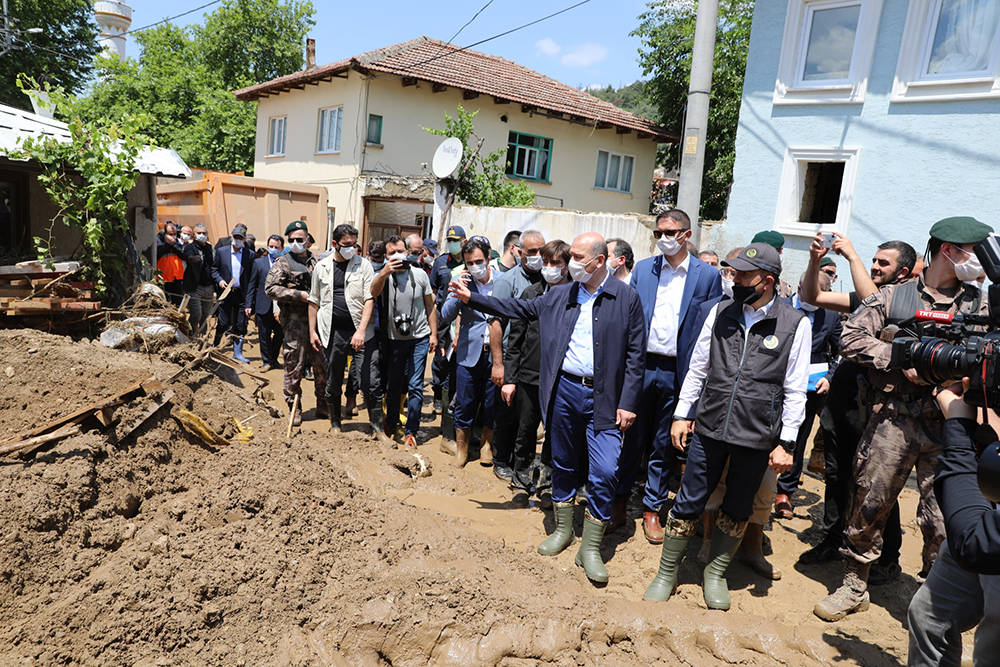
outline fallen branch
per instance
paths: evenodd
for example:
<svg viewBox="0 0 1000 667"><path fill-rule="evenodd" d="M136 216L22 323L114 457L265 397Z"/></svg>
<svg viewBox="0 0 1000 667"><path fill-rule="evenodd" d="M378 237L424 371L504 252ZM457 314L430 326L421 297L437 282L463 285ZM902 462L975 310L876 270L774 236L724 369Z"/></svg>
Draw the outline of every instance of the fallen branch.
<svg viewBox="0 0 1000 667"><path fill-rule="evenodd" d="M79 425L73 425L51 433L37 436L29 439L0 447L0 456L26 449L30 449L46 443L81 434L82 431Z"/></svg>
<svg viewBox="0 0 1000 667"><path fill-rule="evenodd" d="M76 269L60 276L45 285L42 286L32 292L29 296L17 300L19 301L27 301L45 292L52 287L69 277L80 271L85 267L81 266Z"/></svg>

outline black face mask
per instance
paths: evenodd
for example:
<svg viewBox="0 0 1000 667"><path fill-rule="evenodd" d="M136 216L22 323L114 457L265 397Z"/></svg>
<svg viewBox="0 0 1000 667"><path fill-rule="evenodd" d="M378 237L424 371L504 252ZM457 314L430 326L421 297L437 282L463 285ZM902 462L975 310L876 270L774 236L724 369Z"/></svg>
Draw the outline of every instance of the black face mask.
<svg viewBox="0 0 1000 667"><path fill-rule="evenodd" d="M756 292L756 287L762 284L762 282L758 282L757 284L750 286L746 286L738 284L734 284L732 288L734 300L743 304L747 305L751 304L761 297L761 293Z"/></svg>

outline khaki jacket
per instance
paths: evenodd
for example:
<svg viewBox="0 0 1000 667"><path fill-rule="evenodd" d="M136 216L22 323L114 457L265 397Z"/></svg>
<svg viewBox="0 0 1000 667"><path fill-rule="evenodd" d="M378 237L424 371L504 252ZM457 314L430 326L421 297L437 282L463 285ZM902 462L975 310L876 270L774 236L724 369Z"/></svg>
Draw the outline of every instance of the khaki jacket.
<svg viewBox="0 0 1000 667"><path fill-rule="evenodd" d="M309 302L318 306L317 321L317 329L324 347L329 344L331 328L335 253L332 253L317 263L313 271ZM345 276L345 299L355 327L360 325L365 300L372 299L371 286L374 276L374 270L370 262L356 254L348 263ZM366 341L374 335L374 314L368 324L365 334Z"/></svg>

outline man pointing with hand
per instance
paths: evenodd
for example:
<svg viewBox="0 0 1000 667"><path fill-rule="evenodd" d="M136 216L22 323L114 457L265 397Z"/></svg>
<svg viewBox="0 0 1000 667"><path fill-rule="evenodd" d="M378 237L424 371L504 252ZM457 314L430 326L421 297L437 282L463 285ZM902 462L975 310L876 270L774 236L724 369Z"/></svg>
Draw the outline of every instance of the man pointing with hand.
<svg viewBox="0 0 1000 667"><path fill-rule="evenodd" d="M612 278L607 268L608 247L602 236L592 232L575 238L570 250L570 284L553 286L547 293L533 300L498 299L471 292L463 279L451 282L450 292L473 309L511 319L538 320L542 346L539 379L540 405L552 443L552 493L556 523L555 532L537 547L542 555L557 555L573 542L574 497L580 481L578 474L582 455L588 455L589 465L587 506L581 543L575 561L593 582L608 582L608 574L598 550L610 517L616 486L616 475L624 431L634 423L642 391L646 347L645 318L637 291Z"/></svg>

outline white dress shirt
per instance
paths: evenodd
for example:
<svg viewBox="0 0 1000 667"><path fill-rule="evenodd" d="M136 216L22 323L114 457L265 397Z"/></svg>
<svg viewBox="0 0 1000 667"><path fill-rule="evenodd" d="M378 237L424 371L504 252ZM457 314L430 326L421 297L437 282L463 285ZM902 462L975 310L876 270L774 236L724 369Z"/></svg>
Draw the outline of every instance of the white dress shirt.
<svg viewBox="0 0 1000 667"><path fill-rule="evenodd" d="M492 296L495 280L497 273L495 269L491 268L488 272L488 278L486 282L476 281L476 286L480 294L488 297ZM489 345L490 339L489 325L487 325L483 339L483 345Z"/></svg>
<svg viewBox="0 0 1000 667"><path fill-rule="evenodd" d="M795 441L800 427L804 421L806 397L811 356L811 326L808 318L802 318L797 325L787 363L784 385L784 401L781 420L780 440ZM679 397L675 418L695 419L694 408L701 394L707 374L712 335L720 304L716 304L711 310L697 339ZM742 309L745 346L749 340L748 332L753 325L764 318L773 304L773 300L757 310L745 304Z"/></svg>
<svg viewBox="0 0 1000 667"><path fill-rule="evenodd" d="M567 348L567 353L561 368L564 372L584 377L593 377L594 373L593 346L593 308L597 298L603 291L611 274L605 269L605 277L596 291L591 295L582 282L579 286L577 300L580 310L578 317Z"/></svg>
<svg viewBox="0 0 1000 667"><path fill-rule="evenodd" d="M677 356L677 340L680 320L682 299L690 262L690 254L683 250L685 257L675 270L671 265L667 257L663 257L647 343L647 352L673 357Z"/></svg>
<svg viewBox="0 0 1000 667"><path fill-rule="evenodd" d="M242 265L241 261L242 253L242 247L239 251L231 247L231 268L232 278L231 282L233 290L239 288L241 281Z"/></svg>

